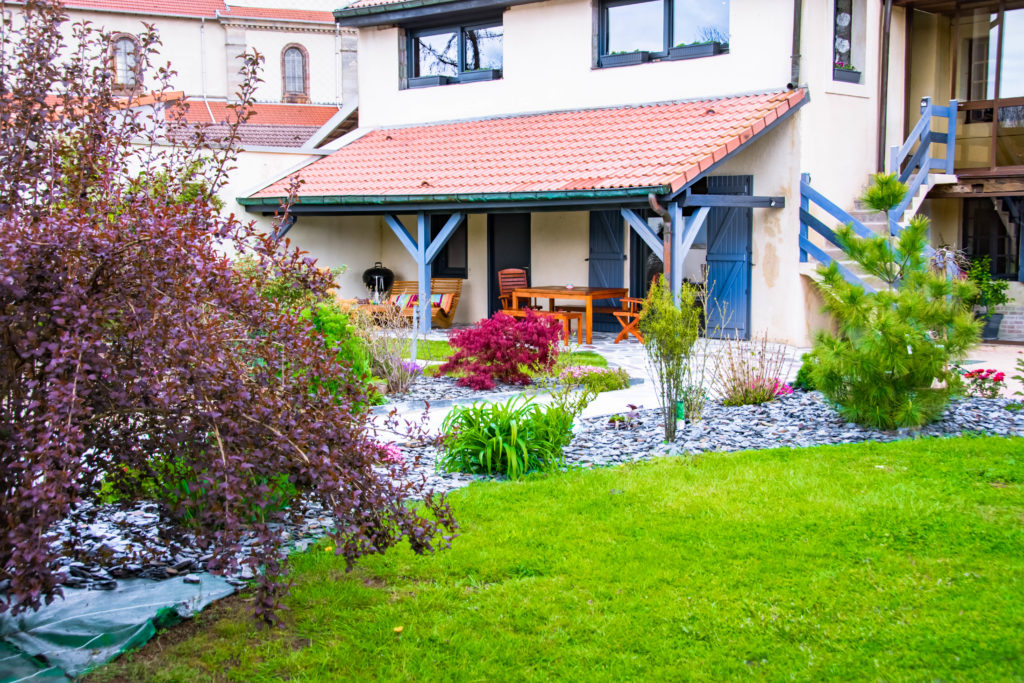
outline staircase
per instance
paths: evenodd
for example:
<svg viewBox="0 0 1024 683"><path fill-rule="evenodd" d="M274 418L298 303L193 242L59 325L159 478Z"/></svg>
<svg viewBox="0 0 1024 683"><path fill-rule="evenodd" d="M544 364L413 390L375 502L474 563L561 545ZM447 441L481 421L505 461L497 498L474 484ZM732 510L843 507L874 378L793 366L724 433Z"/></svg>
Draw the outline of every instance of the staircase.
<svg viewBox="0 0 1024 683"><path fill-rule="evenodd" d="M900 180L908 185L909 189L903 201L886 214L867 210L857 201L854 210L846 212L812 187L809 174L803 174L801 182L800 247L801 272L815 279L819 278L816 264L809 263L809 256L825 266L835 262L846 281L865 287L866 291L876 291L887 286L885 282L864 272L843 250L834 231L811 212L811 204L815 205L840 224L849 224L859 237L897 236L916 213L930 190L937 184L957 182L953 173L957 104L954 99L946 106L932 105L930 98L923 98L921 110L921 118L903 145L891 148L889 172L898 174ZM937 133L932 130L932 118L947 119L947 133ZM933 144L945 144L944 157L932 157ZM811 229L826 241L824 247L809 238ZM929 254L935 251L928 247Z"/></svg>

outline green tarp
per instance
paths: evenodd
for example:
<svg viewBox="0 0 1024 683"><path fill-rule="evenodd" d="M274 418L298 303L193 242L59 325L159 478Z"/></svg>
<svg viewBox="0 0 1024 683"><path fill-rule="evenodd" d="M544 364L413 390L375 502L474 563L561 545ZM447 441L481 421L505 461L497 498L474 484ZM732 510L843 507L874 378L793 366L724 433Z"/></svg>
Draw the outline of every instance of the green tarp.
<svg viewBox="0 0 1024 683"><path fill-rule="evenodd" d="M65 681L76 678L122 653L140 646L152 638L158 628L169 626L200 611L213 601L231 595L236 590L222 578L202 573L198 584L186 584L181 578L159 581L140 579L119 580L117 588L111 591L67 589L64 598L33 612L25 612L13 618L8 612L0 616L0 635L4 640L0 645L0 683L27 681Z"/></svg>

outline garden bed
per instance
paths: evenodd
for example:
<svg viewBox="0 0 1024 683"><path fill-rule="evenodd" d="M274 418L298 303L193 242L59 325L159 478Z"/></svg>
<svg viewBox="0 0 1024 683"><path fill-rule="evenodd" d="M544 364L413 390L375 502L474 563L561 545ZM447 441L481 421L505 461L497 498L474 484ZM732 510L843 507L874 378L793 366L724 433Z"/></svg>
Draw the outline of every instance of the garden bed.
<svg viewBox="0 0 1024 683"><path fill-rule="evenodd" d="M587 468L617 465L665 455L697 454L705 452L816 446L871 441L886 442L920 436L954 436L967 432L992 434L1002 436L1024 436L1024 411L1007 411L1008 399L963 398L952 401L942 420L918 430L881 431L846 422L827 405L818 392L799 392L762 405L726 407L716 402L709 403L702 421L680 427L674 444L664 444L660 412L653 409L638 409L634 429L611 429L607 416L583 418L576 423L573 442L565 448L566 466ZM153 504L141 503L129 509L107 506L99 522L77 529L82 539L82 560L66 558L61 562L72 577L71 586L112 588L118 578L140 577L164 579L204 570L206 557L194 549L170 545L148 561L131 556L132 537L156 539L167 522L159 517ZM430 489L444 493L492 477L435 471L436 448L401 446L406 456L416 452L423 459L411 476L426 478ZM282 530L301 550L311 538L323 535L330 521L318 508L303 505L292 527ZM499 387L492 391L521 391L521 387ZM63 537L67 537L69 523L59 526ZM246 572L232 578L236 581L251 578Z"/></svg>

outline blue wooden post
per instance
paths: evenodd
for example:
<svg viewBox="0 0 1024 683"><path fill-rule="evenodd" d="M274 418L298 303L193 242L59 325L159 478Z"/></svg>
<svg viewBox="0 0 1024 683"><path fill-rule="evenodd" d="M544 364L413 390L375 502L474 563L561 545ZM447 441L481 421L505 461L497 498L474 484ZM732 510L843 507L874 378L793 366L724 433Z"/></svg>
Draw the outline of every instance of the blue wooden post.
<svg viewBox="0 0 1024 683"><path fill-rule="evenodd" d="M958 107L957 100L953 99L949 103L947 137L946 160L946 173L950 174L954 174L955 158L955 149L958 119L957 115Z"/></svg>
<svg viewBox="0 0 1024 683"><path fill-rule="evenodd" d="M427 259L427 249L430 239L430 228L428 216L422 211L417 213L417 251L416 258L418 274L418 300L420 329L424 334L429 333L431 326L431 307L430 302L431 286L431 263Z"/></svg>
<svg viewBox="0 0 1024 683"><path fill-rule="evenodd" d="M803 190L804 184L810 185L810 173L801 173L800 211L804 213L809 213L810 209L810 201ZM801 217L800 222L799 233L800 243L803 244L809 239L809 234L807 225ZM799 262L804 263L808 262L808 254L806 250L801 247L799 253Z"/></svg>
<svg viewBox="0 0 1024 683"><path fill-rule="evenodd" d="M673 225L671 252L671 266L669 270L669 281L674 303L679 305L683 274L683 264L685 256L683 249L683 240L687 225L679 202L670 202L667 207Z"/></svg>

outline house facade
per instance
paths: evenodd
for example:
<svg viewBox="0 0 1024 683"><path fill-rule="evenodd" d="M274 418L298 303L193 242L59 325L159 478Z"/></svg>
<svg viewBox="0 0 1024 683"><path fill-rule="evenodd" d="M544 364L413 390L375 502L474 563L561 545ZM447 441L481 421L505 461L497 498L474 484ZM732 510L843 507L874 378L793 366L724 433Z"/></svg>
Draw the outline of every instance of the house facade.
<svg viewBox="0 0 1024 683"><path fill-rule="evenodd" d="M942 78L957 72L941 60L957 40L948 29L959 20L934 2L695 0L451 0L404 2L361 0L334 12L339 24L358 29L360 108L358 129L340 139L338 151L305 167L290 237L326 265L348 265L341 289L349 297L366 296L358 274L379 260L403 280L455 275L465 279L456 321L475 322L496 308L496 271L504 267L527 267L533 284L619 285L642 297L653 271L664 269L674 284L706 277L728 332L744 336L764 332L781 341L805 345L822 321L812 281L814 258L829 240L803 226L801 207L829 225L839 222L807 200L808 188L848 211L873 172L884 169L918 123L921 97L946 106L958 94ZM956 174L938 166L925 170L915 207L934 215L933 243L961 246L964 234L965 199L940 195L962 185ZM945 117L899 159L906 169L923 157L945 158ZM239 200L259 216L274 212L287 185L283 180ZM1019 11L992 3L1008 30ZM997 262L1009 275L1020 254ZM1004 59L1017 49L1002 41Z"/></svg>

